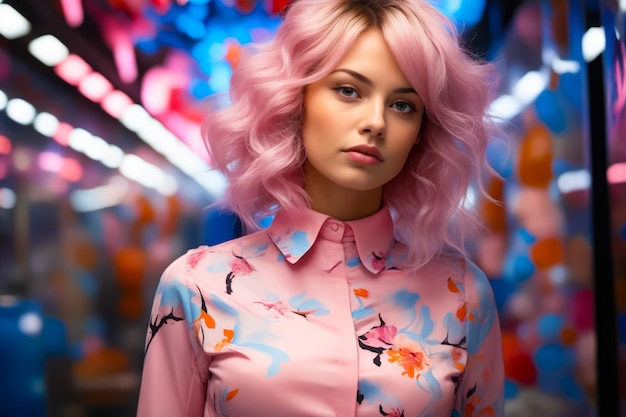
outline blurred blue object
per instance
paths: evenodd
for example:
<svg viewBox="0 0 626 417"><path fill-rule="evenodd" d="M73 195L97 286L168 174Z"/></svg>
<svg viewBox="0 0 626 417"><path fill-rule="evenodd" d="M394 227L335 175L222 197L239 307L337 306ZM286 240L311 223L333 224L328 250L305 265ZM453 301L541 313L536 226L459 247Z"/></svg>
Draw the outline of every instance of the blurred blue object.
<svg viewBox="0 0 626 417"><path fill-rule="evenodd" d="M510 281L503 279L491 279L490 282L494 295L498 312L502 315L504 315L504 309L509 298L514 294L517 287L515 282Z"/></svg>
<svg viewBox="0 0 626 417"><path fill-rule="evenodd" d="M487 159L492 168L505 179L508 179L513 177L515 173L514 159L512 155L511 149L509 149L510 145L503 141L493 141L488 146L486 154Z"/></svg>
<svg viewBox="0 0 626 417"><path fill-rule="evenodd" d="M455 21L458 31L463 31L472 27L480 22L483 16L486 4L486 0L445 0L438 6L440 10L454 21Z"/></svg>
<svg viewBox="0 0 626 417"><path fill-rule="evenodd" d="M238 237L242 235L242 227L241 222L235 214L231 212L216 209L208 211L204 227L204 244L211 245L215 245Z"/></svg>
<svg viewBox="0 0 626 417"><path fill-rule="evenodd" d="M563 105L555 93L549 90L544 90L537 98L535 102L535 109L541 121L554 133L561 133L566 127L566 119L567 117L563 109Z"/></svg>
<svg viewBox="0 0 626 417"><path fill-rule="evenodd" d="M555 343L559 341L561 333L565 325L565 318L559 314L549 313L542 316L538 319L537 326L537 330L539 335L546 341Z"/></svg>
<svg viewBox="0 0 626 417"><path fill-rule="evenodd" d="M30 300L24 300L8 296L0 296L0 416L5 417L24 416L35 417L46 416L45 376L45 349L43 337L43 319L40 306L37 302Z"/></svg>
<svg viewBox="0 0 626 417"><path fill-rule="evenodd" d="M507 399L511 399L517 397L518 394L520 389L518 385L514 382L506 378L505 383L505 398Z"/></svg>
<svg viewBox="0 0 626 417"><path fill-rule="evenodd" d="M534 274L535 270L534 264L532 262L529 257L524 254L509 253L506 257L503 270L503 279L507 282L517 284L526 281Z"/></svg>

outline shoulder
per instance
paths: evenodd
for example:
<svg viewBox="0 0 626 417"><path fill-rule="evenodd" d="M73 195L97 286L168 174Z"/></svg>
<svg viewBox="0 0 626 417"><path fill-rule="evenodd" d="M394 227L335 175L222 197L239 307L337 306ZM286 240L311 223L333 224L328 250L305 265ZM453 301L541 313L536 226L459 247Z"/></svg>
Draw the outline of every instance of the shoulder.
<svg viewBox="0 0 626 417"><path fill-rule="evenodd" d="M444 253L425 266L423 270L437 276L445 277L448 282L448 286L454 286L458 288L458 292L464 293L467 302L490 302L493 298L493 293L491 285L485 274L472 260L460 253Z"/></svg>
<svg viewBox="0 0 626 417"><path fill-rule="evenodd" d="M163 276L167 280L175 277L188 279L199 272L210 275L213 272L221 272L221 270L229 269L232 265L233 261L239 260L240 261L264 256L271 245L271 241L267 236L266 232L262 230L212 246L203 245L190 249L185 253L173 261L166 269Z"/></svg>

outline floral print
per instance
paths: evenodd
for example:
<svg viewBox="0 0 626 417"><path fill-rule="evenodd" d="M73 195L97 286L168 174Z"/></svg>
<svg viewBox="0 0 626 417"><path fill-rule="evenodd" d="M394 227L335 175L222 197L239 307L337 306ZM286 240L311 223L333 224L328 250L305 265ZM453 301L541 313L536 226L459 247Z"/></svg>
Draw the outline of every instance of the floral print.
<svg viewBox="0 0 626 417"><path fill-rule="evenodd" d="M399 347L387 350L389 358L389 362L394 363L394 362L401 366L404 370L402 373L410 378L419 378L422 372L430 367L430 360L426 355L422 348L417 343L406 340L404 344L399 346Z"/></svg>
<svg viewBox="0 0 626 417"><path fill-rule="evenodd" d="M397 417L404 417L404 410L403 410L396 408L391 408L390 410L386 411L383 409L382 404L379 408L380 414L384 416Z"/></svg>
<svg viewBox="0 0 626 417"><path fill-rule="evenodd" d="M416 272L403 270L404 247L394 241L390 212L386 208L373 216L354 222L342 222L309 210L297 219L287 219L278 212L270 228L217 246L195 248L171 264L164 273L156 293L146 339L146 352L137 416L239 417L252 415L260 417L335 416L499 417L503 415L503 374L497 315L489 282L473 264L457 256L447 255Z"/></svg>
<svg viewBox="0 0 626 417"><path fill-rule="evenodd" d="M359 337L359 344L362 349L373 352L377 354L373 361L374 365L381 366L381 356L382 352L386 351L388 355L388 361L391 363L396 363L404 369L402 375L406 375L410 378L418 378L423 370L429 368L430 362L423 350L418 343L408 340L406 336L402 335L398 336L396 327L391 325L387 325L379 315L380 322L379 326L374 327L363 335Z"/></svg>
<svg viewBox="0 0 626 417"><path fill-rule="evenodd" d="M145 349L146 354L152 341L156 335L159 330L171 320L175 322L178 321L185 320L181 317L175 316L173 310L170 313L160 318L157 314L153 320L151 319L149 326L149 332L148 338Z"/></svg>
<svg viewBox="0 0 626 417"><path fill-rule="evenodd" d="M231 264L231 269L228 273L225 280L226 286L226 293L231 295L233 291L232 286L233 281L235 277L241 275L245 275L251 273L253 270L249 263L241 256L236 255L233 253L234 258Z"/></svg>
<svg viewBox="0 0 626 417"><path fill-rule="evenodd" d="M397 332L397 328L394 326L387 326L381 317L379 315L380 325L372 328L362 336L359 336L359 346L363 349L368 350L377 354L373 361L374 365L381 366L381 360L380 358L383 351L393 346L393 341Z"/></svg>

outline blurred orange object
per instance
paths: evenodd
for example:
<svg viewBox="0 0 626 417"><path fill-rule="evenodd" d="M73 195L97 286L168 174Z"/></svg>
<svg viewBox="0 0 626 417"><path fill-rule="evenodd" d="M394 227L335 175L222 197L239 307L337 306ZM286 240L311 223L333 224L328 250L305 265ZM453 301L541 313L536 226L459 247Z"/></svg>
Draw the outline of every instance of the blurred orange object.
<svg viewBox="0 0 626 417"><path fill-rule="evenodd" d="M103 349L92 352L74 365L74 373L76 377L88 379L125 372L129 370L129 360L126 354L118 349L110 348L103 348Z"/></svg>
<svg viewBox="0 0 626 417"><path fill-rule="evenodd" d="M123 293L118 302L118 310L120 314L124 319L129 320L133 320L141 318L142 314L144 310L143 305L143 301L140 293L136 292Z"/></svg>
<svg viewBox="0 0 626 417"><path fill-rule="evenodd" d="M563 262L564 256L563 246L560 240L556 238L548 238L538 241L530 248L530 256L537 267L543 269L551 267Z"/></svg>
<svg viewBox="0 0 626 417"><path fill-rule="evenodd" d="M146 270L147 255L142 248L135 246L128 246L119 250L114 257L114 266L118 283L124 291L129 291L141 289Z"/></svg>
<svg viewBox="0 0 626 417"><path fill-rule="evenodd" d="M504 181L499 178L492 178L487 185L487 193L494 201L484 198L480 207L480 213L487 228L493 233L506 233L506 211L503 203L504 199Z"/></svg>
<svg viewBox="0 0 626 417"><path fill-rule="evenodd" d="M553 154L553 146L551 134L547 127L539 123L528 130L521 144L519 152L518 169L518 176L521 184L532 187L544 187L548 186L553 176L552 168Z"/></svg>
<svg viewBox="0 0 626 417"><path fill-rule="evenodd" d="M109 407L126 403L131 400L138 386L138 376L130 368L130 361L128 355L119 349L111 348L104 348L90 353L73 365L74 382L80 396L81 403L90 406L100 406L105 405Z"/></svg>
<svg viewBox="0 0 626 417"><path fill-rule="evenodd" d="M154 221L156 217L155 211L151 203L147 198L143 196L139 196L135 201L137 214L137 218L136 222L142 225L149 223Z"/></svg>
<svg viewBox="0 0 626 417"><path fill-rule="evenodd" d="M227 51L225 57L225 58L229 63L234 70L238 66L242 49L241 45L235 41L228 43Z"/></svg>

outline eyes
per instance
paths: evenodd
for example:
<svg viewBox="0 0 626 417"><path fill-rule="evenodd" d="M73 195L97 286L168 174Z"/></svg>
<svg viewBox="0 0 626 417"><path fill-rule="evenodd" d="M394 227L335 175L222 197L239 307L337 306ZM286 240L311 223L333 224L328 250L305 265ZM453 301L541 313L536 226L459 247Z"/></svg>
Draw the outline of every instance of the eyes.
<svg viewBox="0 0 626 417"><path fill-rule="evenodd" d="M352 99L360 99L361 95L356 88L348 85L340 85L333 88L333 89L341 98ZM417 108L415 104L407 100L397 100L389 104L391 108L401 113L412 113L417 111Z"/></svg>

